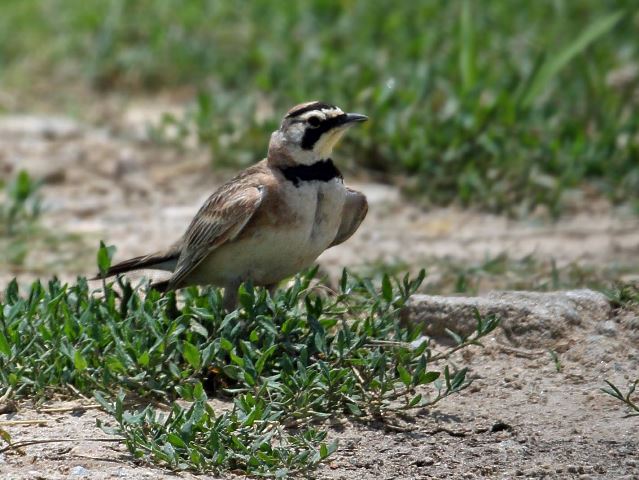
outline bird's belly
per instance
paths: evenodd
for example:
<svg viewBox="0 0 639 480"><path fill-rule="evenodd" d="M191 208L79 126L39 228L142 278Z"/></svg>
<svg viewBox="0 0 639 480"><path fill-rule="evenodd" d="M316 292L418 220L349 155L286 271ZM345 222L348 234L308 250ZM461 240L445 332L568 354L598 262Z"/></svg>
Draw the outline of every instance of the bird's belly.
<svg viewBox="0 0 639 480"><path fill-rule="evenodd" d="M193 283L208 283L223 285L238 281L251 280L259 285L272 284L292 275L311 265L315 260L334 240L340 225L346 192L344 186L337 182L308 182L317 184L289 188L284 199L290 207L288 214L294 221L275 223L256 228L215 250L194 272Z"/></svg>

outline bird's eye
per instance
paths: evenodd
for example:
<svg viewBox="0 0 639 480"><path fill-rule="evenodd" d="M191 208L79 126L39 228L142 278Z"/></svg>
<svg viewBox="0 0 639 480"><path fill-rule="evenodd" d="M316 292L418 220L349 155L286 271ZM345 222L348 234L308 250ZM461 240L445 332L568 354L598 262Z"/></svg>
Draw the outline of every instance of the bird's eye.
<svg viewBox="0 0 639 480"><path fill-rule="evenodd" d="M314 128L318 127L320 124L320 118L316 116L310 116L307 121L310 126Z"/></svg>

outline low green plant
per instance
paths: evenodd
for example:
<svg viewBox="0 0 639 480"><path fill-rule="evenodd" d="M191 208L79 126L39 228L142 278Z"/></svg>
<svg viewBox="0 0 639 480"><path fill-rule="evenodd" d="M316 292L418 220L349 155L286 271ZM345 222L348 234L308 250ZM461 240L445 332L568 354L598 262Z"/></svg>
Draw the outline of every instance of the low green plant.
<svg viewBox="0 0 639 480"><path fill-rule="evenodd" d="M0 234L5 235L15 235L23 230L28 229L28 225L37 219L41 212L41 201L37 193L39 186L29 175L26 171L20 171L12 181L6 186L0 180L0 189L5 191L4 200L0 205Z"/></svg>
<svg viewBox="0 0 639 480"><path fill-rule="evenodd" d="M606 292L611 303L614 307L619 308L633 310L639 313L639 285L628 283L618 283ZM630 411L629 416L639 416L639 403L631 398L639 384L639 378L629 383L628 391L623 394L620 389L608 380L605 381L608 386L600 389L623 403Z"/></svg>
<svg viewBox="0 0 639 480"><path fill-rule="evenodd" d="M458 259L435 257L425 258L422 263L429 265L429 274L420 289L421 292L435 295L460 294L475 295L492 290L522 290L545 291L586 288L604 292L614 305L639 309L639 294L636 285L620 282L620 278L631 275L639 269L639 261L611 262L605 265L587 264L577 261L559 264L553 259L544 259L532 254L519 257L502 253L497 255L488 255L482 259ZM397 259L394 263L385 262L373 263L361 268L359 272L367 276L375 276L385 272L401 273L411 269L411 264Z"/></svg>
<svg viewBox="0 0 639 480"><path fill-rule="evenodd" d="M554 350L550 349L548 351L552 361L555 367L555 371L560 374L563 369L563 365L560 358L558 353Z"/></svg>
<svg viewBox="0 0 639 480"><path fill-rule="evenodd" d="M619 388L609 381L605 381L608 385L609 388L601 388L602 391L620 401L628 407L631 412L627 415L631 417L635 416L639 416L639 404L635 401L631 399L631 397L635 391L636 388L639 384L639 378L630 383L627 393L623 394Z"/></svg>
<svg viewBox="0 0 639 480"><path fill-rule="evenodd" d="M639 311L639 283L633 283L617 282L613 287L608 289L606 293L613 306L620 308L633 309Z"/></svg>
<svg viewBox="0 0 639 480"><path fill-rule="evenodd" d="M4 184L0 180L0 265L4 263L12 265L22 264L28 252L28 241L30 236L34 235L37 230L37 222L41 212L41 200L38 194L39 185L30 177L26 171L20 171L8 184Z"/></svg>
<svg viewBox="0 0 639 480"><path fill-rule="evenodd" d="M44 210L42 196L40 192L41 181L32 177L25 171L20 171L7 181L0 180L0 270L17 271L28 271L33 274L47 275L54 271L59 271L62 264L65 271L84 271L93 249L82 235L75 233L68 233L58 229L49 228L40 221Z"/></svg>
<svg viewBox="0 0 639 480"><path fill-rule="evenodd" d="M255 474L282 474L314 467L337 447L324 441L326 432L314 425L330 417L383 418L388 412L427 407L469 386L466 368L454 369L440 364L456 351L477 343L497 326L496 318L478 318L477 330L468 337L455 336L457 344L437 354L416 327L399 323L399 311L424 278L423 272L415 279L394 280L384 275L378 287L369 279L343 274L338 292L331 292L314 281L316 269L295 278L292 285L271 298L266 290L244 284L239 291L240 308L230 313L223 312L220 291L185 288L179 302L173 292L162 297L154 290L143 296L128 283L105 283L102 295L92 293L82 278L74 285L63 285L54 279L45 287L38 281L23 295L15 282L10 284L0 305L0 395L47 397L69 391L92 392L113 416L117 425L108 427L122 437L133 455L164 463L172 468L211 471L238 469ZM149 407L136 411L124 410L126 393L172 402L168 416ZM206 393L234 397L231 411L217 413L207 404ZM98 256L103 268L110 261L107 247L102 245ZM114 401L109 400L117 390L123 391Z"/></svg>
<svg viewBox="0 0 639 480"><path fill-rule="evenodd" d="M204 472L238 471L265 476L283 477L312 469L337 449L337 442L325 443L326 431L311 427L295 433L285 429L281 423L281 413L270 406L266 398L247 394L235 401L232 411L216 412L207 401L207 395L199 382L193 389L193 402L188 408L173 402L168 413L159 413L150 406L136 412L127 411L124 407L125 398L121 393L112 404L97 392L96 397L105 410L113 416L118 426L112 427L97 423L107 433L121 437L129 450L136 458L148 459L176 470L194 470Z"/></svg>

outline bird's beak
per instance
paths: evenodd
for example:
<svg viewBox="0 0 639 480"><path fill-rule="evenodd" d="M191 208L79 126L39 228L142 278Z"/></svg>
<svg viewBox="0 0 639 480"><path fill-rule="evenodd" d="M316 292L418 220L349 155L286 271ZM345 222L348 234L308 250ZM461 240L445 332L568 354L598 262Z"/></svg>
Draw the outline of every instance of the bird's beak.
<svg viewBox="0 0 639 480"><path fill-rule="evenodd" d="M346 124L357 123L364 122L368 120L368 116L356 113L347 113L344 122Z"/></svg>
<svg viewBox="0 0 639 480"><path fill-rule="evenodd" d="M330 120L330 128L316 143L313 150L320 155L320 158L328 158L333 148L337 143L348 128L356 123L367 121L368 117L364 115L355 113L345 113L347 114L342 114Z"/></svg>

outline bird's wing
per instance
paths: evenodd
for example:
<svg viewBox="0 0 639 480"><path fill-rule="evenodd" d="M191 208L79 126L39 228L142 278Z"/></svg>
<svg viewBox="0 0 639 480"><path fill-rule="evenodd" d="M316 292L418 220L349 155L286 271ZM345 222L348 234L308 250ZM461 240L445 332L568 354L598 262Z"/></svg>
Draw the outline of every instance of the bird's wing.
<svg viewBox="0 0 639 480"><path fill-rule="evenodd" d="M360 192L351 189L347 187L347 194L345 204L342 213L342 220L336 236L329 248L342 243L352 236L364 219L368 211L368 204L365 195Z"/></svg>
<svg viewBox="0 0 639 480"><path fill-rule="evenodd" d="M212 251L225 243L234 239L244 228L247 223L255 213L263 199L264 187L238 183L228 183L222 187L211 196L201 208L195 216L183 237L183 247L175 271L169 281L168 289L179 288L184 280Z"/></svg>

